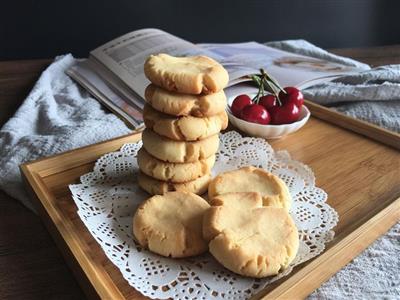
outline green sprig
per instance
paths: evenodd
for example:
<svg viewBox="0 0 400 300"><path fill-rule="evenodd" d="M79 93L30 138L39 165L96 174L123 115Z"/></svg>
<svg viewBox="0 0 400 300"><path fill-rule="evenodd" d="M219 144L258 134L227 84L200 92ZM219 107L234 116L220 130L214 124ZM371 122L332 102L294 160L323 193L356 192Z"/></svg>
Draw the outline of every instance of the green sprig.
<svg viewBox="0 0 400 300"><path fill-rule="evenodd" d="M281 107L282 103L279 98L279 92L282 91L285 93L287 92L279 85L277 81L267 74L264 69L260 69L260 75L254 75L250 76L253 82L257 85L258 89L258 91L256 95L252 100L254 103L258 104L261 97L265 95L265 91L268 90L272 92L275 96L277 99L279 106L280 104Z"/></svg>

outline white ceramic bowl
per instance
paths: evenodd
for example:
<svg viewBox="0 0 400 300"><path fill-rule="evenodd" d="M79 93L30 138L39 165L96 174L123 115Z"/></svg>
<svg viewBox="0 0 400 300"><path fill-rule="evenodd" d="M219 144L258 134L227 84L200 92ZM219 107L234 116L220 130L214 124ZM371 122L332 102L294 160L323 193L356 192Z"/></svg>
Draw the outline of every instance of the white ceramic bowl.
<svg viewBox="0 0 400 300"><path fill-rule="evenodd" d="M266 125L248 122L244 120L238 118L231 113L230 107L232 103L236 96L233 96L228 99L228 106L227 111L231 124L240 130L250 135L251 136L260 137L268 139L277 139L294 132L300 129L308 120L310 116L310 112L307 107L303 104L300 114L299 120L295 122L290 124L274 125ZM250 98L255 96L250 94Z"/></svg>

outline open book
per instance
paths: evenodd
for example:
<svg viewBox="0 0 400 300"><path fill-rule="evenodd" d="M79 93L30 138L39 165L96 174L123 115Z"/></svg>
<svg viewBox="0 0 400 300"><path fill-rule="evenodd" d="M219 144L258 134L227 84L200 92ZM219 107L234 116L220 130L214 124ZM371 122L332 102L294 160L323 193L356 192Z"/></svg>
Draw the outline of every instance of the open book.
<svg viewBox="0 0 400 300"><path fill-rule="evenodd" d="M67 70L68 74L86 89L95 97L134 128L142 127L142 111L144 104L144 91L149 82L144 74L143 67L145 60L150 54L165 53L176 56L206 55L220 62L228 71L230 79L226 92L228 96L248 92L255 88L245 83L251 80L249 76L259 73L260 68L263 68L283 86L295 86L301 89L323 82L331 80L342 75L359 71L357 68L300 55L280 50L254 42L230 44L194 44L165 32L157 29L143 29L128 33L105 44L92 51L89 58L81 61Z"/></svg>

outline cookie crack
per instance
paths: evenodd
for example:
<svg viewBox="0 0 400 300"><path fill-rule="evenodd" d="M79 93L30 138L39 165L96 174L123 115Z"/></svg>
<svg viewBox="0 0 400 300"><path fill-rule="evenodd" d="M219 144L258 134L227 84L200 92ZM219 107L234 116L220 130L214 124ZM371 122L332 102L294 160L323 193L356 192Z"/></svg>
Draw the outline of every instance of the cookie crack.
<svg viewBox="0 0 400 300"><path fill-rule="evenodd" d="M241 246L245 241L257 235L263 235L259 232L254 232L256 233L251 234L240 239L235 242L235 243L237 246L237 248Z"/></svg>
<svg viewBox="0 0 400 300"><path fill-rule="evenodd" d="M157 168L157 164L154 162L150 162L148 168L150 174L149 175L153 177L154 177L156 166Z"/></svg>
<svg viewBox="0 0 400 300"><path fill-rule="evenodd" d="M153 233L153 231L151 227L149 226L147 226L140 229L143 235L143 239L141 243L143 247L148 248L149 242L149 235L150 237Z"/></svg>
<svg viewBox="0 0 400 300"><path fill-rule="evenodd" d="M185 162L189 161L198 160L199 158L199 157L196 153L194 145L192 143L188 143L187 145L186 143L184 159Z"/></svg>
<svg viewBox="0 0 400 300"><path fill-rule="evenodd" d="M253 261L251 258L250 260L246 261L246 263L240 267L240 271L244 272L243 271L248 268Z"/></svg>
<svg viewBox="0 0 400 300"><path fill-rule="evenodd" d="M201 174L206 174L208 172L209 168L207 162L205 161L200 160L200 164Z"/></svg>
<svg viewBox="0 0 400 300"><path fill-rule="evenodd" d="M184 140L186 139L186 137L183 133L180 124L181 126L180 121L182 119L178 119L173 121L173 125L176 130L176 134L178 135L179 139Z"/></svg>
<svg viewBox="0 0 400 300"><path fill-rule="evenodd" d="M164 172L165 179L166 177L168 181L169 180L174 179L173 177L174 177L172 173L173 173L171 168L170 166L166 166Z"/></svg>
<svg viewBox="0 0 400 300"><path fill-rule="evenodd" d="M188 239L188 234L189 230L187 226L181 221L180 222L180 223L183 229L183 234L184 246L182 250L182 254L185 254L188 249L189 251L190 245L190 243Z"/></svg>

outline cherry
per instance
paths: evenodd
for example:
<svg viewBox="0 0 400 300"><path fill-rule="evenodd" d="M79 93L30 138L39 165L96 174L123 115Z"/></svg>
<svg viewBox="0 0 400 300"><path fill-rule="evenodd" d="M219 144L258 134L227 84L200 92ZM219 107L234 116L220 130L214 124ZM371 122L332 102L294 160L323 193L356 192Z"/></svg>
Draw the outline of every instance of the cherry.
<svg viewBox="0 0 400 300"><path fill-rule="evenodd" d="M287 103L292 102L300 109L304 102L304 98L302 92L298 89L294 87L285 87L284 89L286 92L280 91L279 95L279 99L280 99L283 105Z"/></svg>
<svg viewBox="0 0 400 300"><path fill-rule="evenodd" d="M271 123L275 125L285 124L289 124L299 120L300 110L297 105L294 104L294 102L289 102L281 106L278 106L272 107L269 111L271 115Z"/></svg>
<svg viewBox="0 0 400 300"><path fill-rule="evenodd" d="M265 107L267 110L277 105L277 100L275 96L273 95L268 95L260 97L258 104L259 104Z"/></svg>
<svg viewBox="0 0 400 300"><path fill-rule="evenodd" d="M263 124L265 125L270 123L271 119L270 115L266 109L262 106L258 104L251 104L246 106L245 106L241 114L241 119L245 120L246 121L254 123Z"/></svg>
<svg viewBox="0 0 400 300"><path fill-rule="evenodd" d="M233 114L235 116L240 118L241 112L246 105L252 104L252 100L248 95L242 94L244 95L240 95L235 98L231 106L231 110Z"/></svg>

